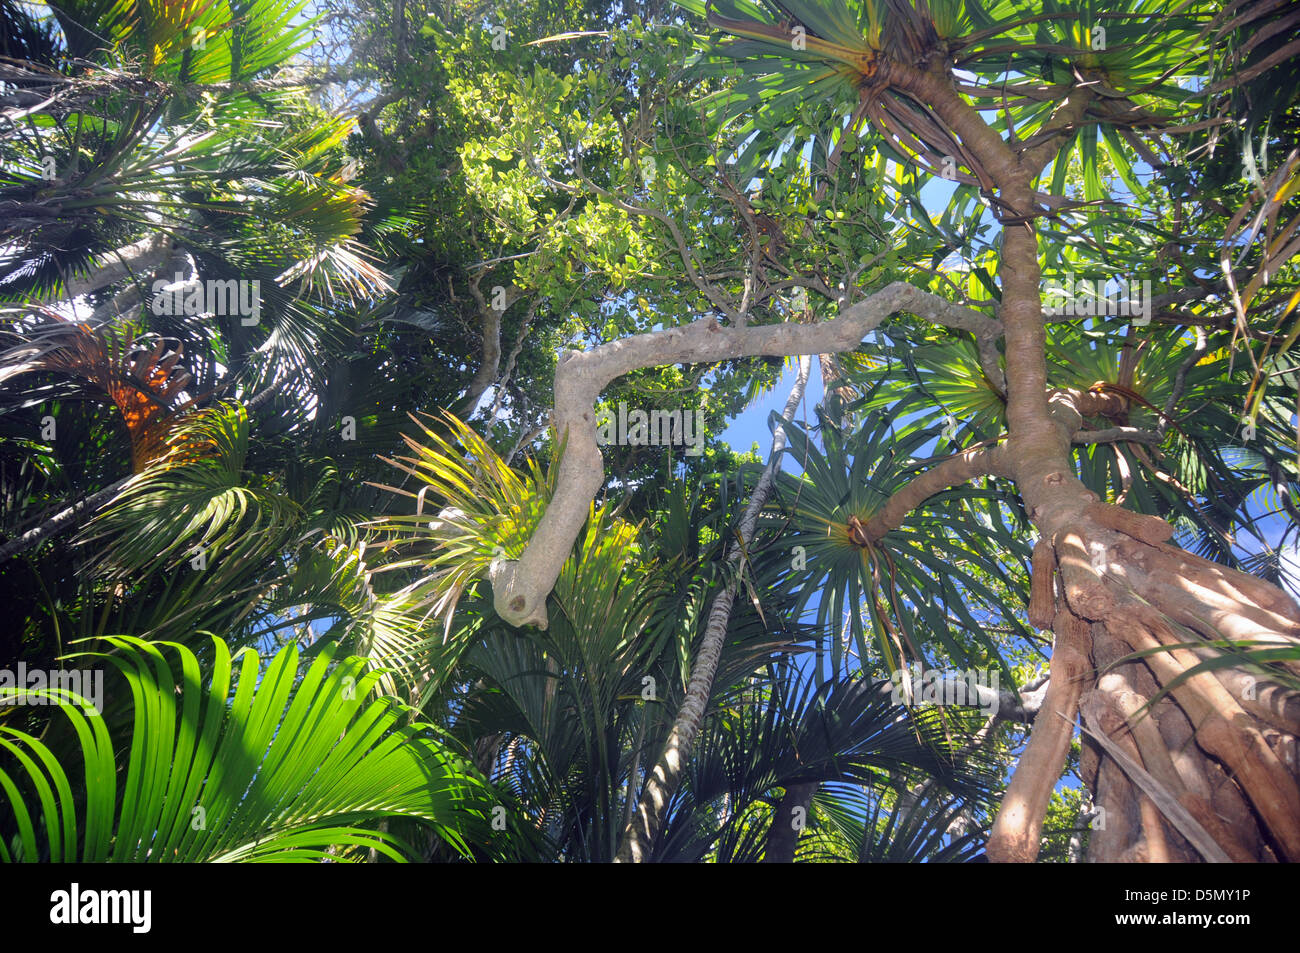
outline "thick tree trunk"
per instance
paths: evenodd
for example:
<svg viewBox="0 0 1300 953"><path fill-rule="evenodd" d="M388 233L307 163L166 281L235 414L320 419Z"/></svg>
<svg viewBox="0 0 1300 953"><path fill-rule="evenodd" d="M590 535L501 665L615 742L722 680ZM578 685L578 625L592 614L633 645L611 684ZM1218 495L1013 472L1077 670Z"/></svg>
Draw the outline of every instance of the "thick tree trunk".
<svg viewBox="0 0 1300 953"><path fill-rule="evenodd" d="M779 426L774 433L770 458L751 496L737 530L739 544L731 547L727 557L729 580L711 604L704 635L690 675L687 692L660 757L648 776L634 817L625 830L615 862L641 862L648 859L652 844L660 829L668 804L680 783L682 773L703 720L738 587L742 549L752 541L759 513L766 503L780 466L786 439L784 430ZM810 361L804 358L799 361L798 374L781 417L787 423L792 421L809 376Z"/></svg>
<svg viewBox="0 0 1300 953"><path fill-rule="evenodd" d="M1095 503L1056 537L1055 552L1059 568L1052 683L1062 686L1045 703L1004 800L987 852L992 860L1027 861L1036 858L1042 819L1051 790L1059 776L1077 712L1119 747L1175 801L1227 857L1238 862L1300 859L1300 787L1297 783L1296 737L1300 731L1294 694L1237 671L1198 675L1176 686L1145 714L1142 710L1154 696L1202 659L1192 650L1159 651L1122 665L1114 664L1129 653L1218 638L1300 644L1300 611L1283 592L1258 579L1202 560L1160 540L1168 529L1159 521ZM1089 858L1094 861L1194 861L1204 854L1189 842L1187 824L1163 812L1126 768L1085 736L1082 772L1100 815L1090 841Z"/></svg>
<svg viewBox="0 0 1300 953"><path fill-rule="evenodd" d="M1167 732L1177 734L1177 717L1185 719L1199 751L1179 753L1188 777L1167 770L1175 755L1162 734L1140 726L1133 699L1152 695L1200 660L1193 652L1158 652L1135 664L1130 675L1098 673L1098 656L1114 661L1116 642L1134 652L1202 638L1253 639L1300 645L1300 611L1283 592L1256 578L1227 570L1168 545L1171 529L1162 521L1100 504L1074 475L1068 444L1082 417L1079 397L1047 390L1036 242L1028 230L1012 227L1003 234L1003 320L1007 345L1009 467L1033 521L1054 553L1060 584L1055 593L1055 641L1049 697L1010 785L987 847L994 861L1029 861L1037 857L1041 826L1052 787L1059 778L1082 697L1099 712L1110 712L1108 737L1132 749L1143 769L1160 780L1228 855L1238 859L1300 859L1300 798L1294 754L1298 724L1266 738L1263 724L1211 674L1185 681L1171 695L1180 717L1166 712ZM1192 851L1140 789L1112 759L1102 756L1093 777L1095 802L1105 813L1106 828L1093 840L1092 859L1154 861L1192 859ZM1259 828L1242 816L1240 800L1248 801ZM1052 599L1052 593L1039 592L1039 603Z"/></svg>
<svg viewBox="0 0 1300 953"><path fill-rule="evenodd" d="M1235 698L1225 685L1243 685L1242 673L1198 676L1179 685L1147 721L1137 714L1143 703L1201 659L1192 651L1159 652L1109 673L1104 667L1125 654L1205 638L1300 643L1300 612L1284 593L1260 580L1199 559L1166 543L1171 529L1161 521L1100 504L1076 478L1068 456L1069 436L1079 421L1079 408L1059 394L1040 402L1035 395L1047 394L1038 316L1036 247L1020 231L1010 230L1004 242L1004 325L1007 336L1010 437L1007 460L1026 505L1059 572L1038 573L1036 603L1053 605L1055 641L1049 697L1007 791L986 852L995 861L1031 861L1037 856L1042 823L1051 790L1060 775L1080 704L1096 712L1105 732L1182 805L1226 854L1236 860L1300 859L1300 789L1297 785L1295 747L1300 723L1286 717L1288 701L1276 691L1272 708L1255 698ZM1090 749L1085 769L1104 822L1091 841L1090 859L1160 862L1197 859L1198 854L1115 759Z"/></svg>
<svg viewBox="0 0 1300 953"><path fill-rule="evenodd" d="M1284 593L1259 579L1224 569L1167 544L1171 529L1162 521L1101 504L1074 476L1067 442L1082 418L1078 396L1049 392L1046 387L1035 241L1021 229L1009 229L1003 243L1004 292L1002 318L1006 330L1010 424L1008 466L1049 551L1041 553L1059 572L1036 573L1037 603L1055 606L1055 638L1050 697L1035 725L992 832L987 855L996 862L1035 859L1049 791L1059 777L1081 699L1098 712L1107 732L1181 803L1229 856L1239 859L1300 859L1300 790L1296 782L1295 737L1299 725L1278 717L1284 729L1266 737L1263 723L1223 686L1240 683L1240 675L1200 675L1179 685L1154 716L1159 729L1137 716L1140 704L1200 660L1192 651L1160 652L1111 673L1103 668L1124 654L1204 637L1300 644L1300 611ZM1195 853L1114 760L1091 752L1090 780L1106 826L1092 840L1092 859L1155 861L1194 859ZM1169 739L1185 742L1191 737L1197 749L1176 749ZM1247 801L1260 826L1248 824L1243 804ZM1182 772L1172 768L1176 756L1182 760Z"/></svg>

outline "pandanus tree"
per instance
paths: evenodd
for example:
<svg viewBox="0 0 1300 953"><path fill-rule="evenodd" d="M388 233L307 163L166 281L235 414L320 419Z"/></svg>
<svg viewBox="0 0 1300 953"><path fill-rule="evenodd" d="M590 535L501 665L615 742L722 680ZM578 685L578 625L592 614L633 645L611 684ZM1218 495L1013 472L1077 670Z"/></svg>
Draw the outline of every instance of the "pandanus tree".
<svg viewBox="0 0 1300 953"><path fill-rule="evenodd" d="M1290 100L1269 94L1270 122L1232 123L1232 98L1295 55L1295 14L1261 6L1151 1L1073 6L966 0L795 2L682 2L716 32L702 43L697 66L722 84L703 104L723 127L738 182L763 181L789 155L811 157L815 175L839 172L870 154L915 204L923 174L951 194L944 217L912 220L950 243L915 280L871 290L855 270L830 295L839 316L819 324L746 326L745 314L721 308L701 321L563 355L556 372L554 425L565 445L553 499L520 557L491 567L497 610L510 623L547 626L546 601L602 477L591 408L601 389L621 374L666 362L850 351L893 314L949 331L949 360L910 361L913 400L964 389L965 405L934 399L925 411L953 421L957 452L928 462L857 514L843 537L873 553L933 494L987 479L1007 488L1035 534L1027 621L1052 633L1050 680L1029 740L1001 802L986 850L994 861L1033 861L1046 809L1078 721L1084 740L1083 773L1108 822L1091 836L1091 856L1097 860L1300 860L1300 789L1292 751L1300 725L1293 686L1300 669L1300 608L1278 585L1238 568L1233 536L1270 497L1289 506L1296 475L1288 433L1294 387L1285 323L1294 304L1294 167L1285 150ZM631 856L643 856L690 752L669 744L654 771L661 782L628 834ZM1237 181L1223 170L1226 154L1247 156L1238 214L1199 191L1205 180ZM1139 283L1107 306L1107 278ZM1057 308L1067 283L1070 310Z"/></svg>

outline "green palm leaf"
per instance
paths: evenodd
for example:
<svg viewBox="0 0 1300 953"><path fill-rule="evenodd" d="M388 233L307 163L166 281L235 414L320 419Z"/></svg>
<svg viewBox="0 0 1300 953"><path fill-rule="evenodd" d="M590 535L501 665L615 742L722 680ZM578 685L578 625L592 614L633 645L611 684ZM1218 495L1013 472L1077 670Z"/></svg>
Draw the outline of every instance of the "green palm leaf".
<svg viewBox="0 0 1300 953"><path fill-rule="evenodd" d="M362 658L335 660L332 648L322 652L299 681L297 646L285 646L262 671L257 654L249 649L232 658L224 641L214 638L209 675L205 679L196 655L179 644L111 636L112 654L84 653L79 657L101 657L121 672L133 698L134 723L125 766L120 764L103 717L86 715L77 707L86 700L59 688L42 692L71 724L77 738L84 779L85 804L74 802L68 767L73 757L57 753L41 738L0 724L0 744L10 761L0 765L0 784L13 818L0 849L4 861L133 862L312 861L340 845L365 846L395 860L406 859L410 848L372 823L393 816L419 818L463 854L468 854L467 833L482 832L495 797L473 769L431 736L429 725L402 725L404 710L387 699L367 698L379 676L363 673ZM166 651L174 651L181 665L178 679ZM236 688L231 692L234 661L240 662ZM4 688L0 700L16 691Z"/></svg>

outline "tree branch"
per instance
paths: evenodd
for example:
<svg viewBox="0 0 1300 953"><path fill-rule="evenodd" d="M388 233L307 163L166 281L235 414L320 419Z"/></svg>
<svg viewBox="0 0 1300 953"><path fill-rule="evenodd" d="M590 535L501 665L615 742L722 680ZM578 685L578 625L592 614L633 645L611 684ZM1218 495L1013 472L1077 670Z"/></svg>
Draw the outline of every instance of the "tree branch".
<svg viewBox="0 0 1300 953"><path fill-rule="evenodd" d="M1174 410L1182 398L1185 389L1187 373L1199 362L1207 350L1207 336L1201 327L1194 328L1196 343L1176 373L1173 387L1158 424L1158 433L1163 436L1172 422Z"/></svg>
<svg viewBox="0 0 1300 953"><path fill-rule="evenodd" d="M159 231L135 243L118 248L103 255L86 275L69 278L63 299L71 301L79 297L99 290L125 278L151 272L167 260L172 250L172 236Z"/></svg>
<svg viewBox="0 0 1300 953"><path fill-rule="evenodd" d="M943 490L963 484L978 476L995 475L1006 475L1010 472L1003 462L1003 448L997 447L967 450L950 457L912 480L891 496L880 510L870 518L866 525L867 534L873 542L902 525L907 515L927 499Z"/></svg>
<svg viewBox="0 0 1300 953"><path fill-rule="evenodd" d="M512 287L508 288L503 309L497 310L486 300L479 287L482 276L481 272L470 284L470 291L478 307L480 319L482 357L478 370L469 385L457 416L467 420L474 412L483 393L497 378L500 365L501 352L500 337L501 321L505 311L522 295Z"/></svg>
<svg viewBox="0 0 1300 953"><path fill-rule="evenodd" d="M700 648L691 668L687 692L661 753L647 777L635 814L626 827L616 858L616 862L640 862L647 859L651 846L661 827L668 805L676 791L704 718L740 579L745 549L752 543L759 514L767 501L779 470L786 439L784 427L778 426L774 432L769 460L753 491L736 530L737 541L730 546L726 559L729 569L727 583L713 598ZM792 421L809 377L810 363L806 358L799 362L799 371L781 417L786 424Z"/></svg>
<svg viewBox="0 0 1300 953"><path fill-rule="evenodd" d="M25 551L45 540L77 525L78 518L97 510L104 504L114 498L133 475L129 474L110 485L85 497L50 516L34 528L0 545L0 563Z"/></svg>
<svg viewBox="0 0 1300 953"><path fill-rule="evenodd" d="M857 347L865 335L894 313L907 311L938 324L974 331L984 337L999 333L1000 323L986 315L952 303L899 281L844 309L836 319L820 324L806 325L789 323L742 328L720 326L715 319L617 340L586 351L565 351L555 373L553 423L557 436L566 442L554 497L520 559L494 561L489 573L497 611L509 624L547 626L545 602L587 516L589 505L605 479L603 459L596 441L595 401L601 391L617 377L644 368L684 362L705 363L744 357L836 353Z"/></svg>
<svg viewBox="0 0 1300 953"><path fill-rule="evenodd" d="M1163 437L1160 433L1127 426L1118 426L1095 431L1078 430L1072 436L1072 443L1079 444L1100 444L1124 441L1146 443L1157 445L1162 442Z"/></svg>

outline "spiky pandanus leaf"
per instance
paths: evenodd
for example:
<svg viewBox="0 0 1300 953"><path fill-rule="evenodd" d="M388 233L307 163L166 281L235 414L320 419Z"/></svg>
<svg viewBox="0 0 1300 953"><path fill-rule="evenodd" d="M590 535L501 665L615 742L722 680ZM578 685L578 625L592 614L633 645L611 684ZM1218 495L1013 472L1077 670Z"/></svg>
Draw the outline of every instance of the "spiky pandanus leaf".
<svg viewBox="0 0 1300 953"><path fill-rule="evenodd" d="M846 621L862 665L879 659L889 673L938 651L960 666L992 662L1007 671L997 642L985 629L994 616L1026 637L1033 637L1020 621L1025 545L1007 525L1002 510L1011 501L996 489L958 488L937 494L908 516L903 525L875 541L864 538L862 529L889 499L928 464L917 452L943 435L896 411L870 414L854 432L847 433L823 416L820 429L825 451L797 426L790 428L789 454L805 469L802 477L782 477L780 504L789 523L787 541L802 552L804 566L787 559L776 584L797 594L801 608L817 597L818 627L829 634L832 671L843 668L846 639L838 637Z"/></svg>

